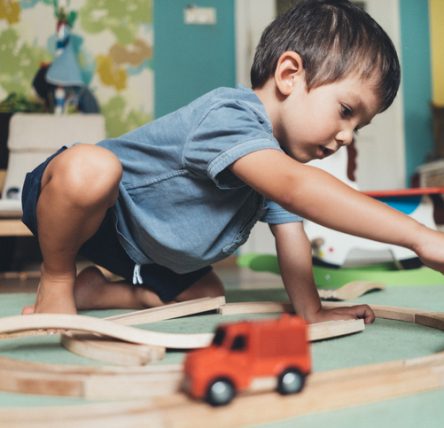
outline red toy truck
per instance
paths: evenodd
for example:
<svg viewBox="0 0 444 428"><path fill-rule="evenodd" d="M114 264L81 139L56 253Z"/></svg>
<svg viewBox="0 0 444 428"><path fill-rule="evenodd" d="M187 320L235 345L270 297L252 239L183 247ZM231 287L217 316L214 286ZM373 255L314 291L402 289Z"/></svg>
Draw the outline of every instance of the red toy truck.
<svg viewBox="0 0 444 428"><path fill-rule="evenodd" d="M303 319L296 316L285 315L278 319L261 321L246 321L222 325L217 328L211 347L194 351L187 355L184 366L185 374L184 388L193 398L202 399L215 406L228 404L232 400L236 393L259 385L272 379L273 385L282 394L287 394L299 392L303 389L306 375L311 371L311 359L307 334L307 326Z"/></svg>

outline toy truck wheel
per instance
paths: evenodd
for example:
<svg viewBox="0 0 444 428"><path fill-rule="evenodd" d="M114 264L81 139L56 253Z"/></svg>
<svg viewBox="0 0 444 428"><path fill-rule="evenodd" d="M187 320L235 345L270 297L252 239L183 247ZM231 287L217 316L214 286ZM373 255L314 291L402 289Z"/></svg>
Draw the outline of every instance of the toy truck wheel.
<svg viewBox="0 0 444 428"><path fill-rule="evenodd" d="M236 392L233 383L229 379L225 378L217 378L209 384L205 398L207 402L213 406L220 406L228 404L234 397Z"/></svg>
<svg viewBox="0 0 444 428"><path fill-rule="evenodd" d="M303 388L305 384L305 375L301 373L298 369L293 368L289 368L282 372L278 379L278 392L283 395L286 395L300 392Z"/></svg>

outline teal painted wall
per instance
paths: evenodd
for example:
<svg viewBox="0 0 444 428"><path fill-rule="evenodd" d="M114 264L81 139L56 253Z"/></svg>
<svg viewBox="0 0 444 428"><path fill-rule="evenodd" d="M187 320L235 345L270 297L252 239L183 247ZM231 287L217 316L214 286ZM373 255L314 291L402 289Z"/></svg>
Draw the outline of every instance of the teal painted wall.
<svg viewBox="0 0 444 428"><path fill-rule="evenodd" d="M417 166L425 162L433 151L432 119L430 105L432 98L432 90L430 46L428 0L400 0L401 18L401 38L402 50L401 55L403 76L402 83L404 94L404 118L407 186Z"/></svg>
<svg viewBox="0 0 444 428"><path fill-rule="evenodd" d="M198 0L194 2L187 0L154 0L154 59L155 81L155 101L154 105L155 117L159 117L176 109L186 104L200 95L214 88L221 86L235 86L235 40L234 17L234 0ZM215 7L217 11L217 25L185 25L183 18L184 8L190 4L201 7Z"/></svg>

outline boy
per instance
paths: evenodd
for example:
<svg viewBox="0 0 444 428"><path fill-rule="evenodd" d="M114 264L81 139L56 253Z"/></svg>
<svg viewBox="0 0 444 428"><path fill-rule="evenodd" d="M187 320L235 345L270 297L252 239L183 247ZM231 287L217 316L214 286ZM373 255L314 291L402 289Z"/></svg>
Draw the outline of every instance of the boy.
<svg viewBox="0 0 444 428"><path fill-rule="evenodd" d="M311 272L311 250L299 218L291 212L344 232L408 247L416 252L426 265L444 271L444 235L426 228L408 217L355 191L321 170L305 165L310 160L325 157L352 142L354 133L391 104L399 87L400 73L396 52L387 35L366 13L346 0L309 0L300 3L265 29L258 47L251 73L253 89L217 89L175 112L116 139L106 140L95 146L79 145L62 149L28 176L23 191L24 221L38 237L43 256L42 275L35 306L26 308L23 312L58 312L75 313L76 309L117 307L138 308L199 297L223 294L223 286L210 267L211 263L230 255L246 240L253 225L259 218L269 222L275 238L284 283L295 310L310 323L331 319L364 318L367 323L373 321L375 314L365 305L328 310L321 307ZM112 284L95 268L88 268L76 277L74 260L78 252L126 279Z"/></svg>

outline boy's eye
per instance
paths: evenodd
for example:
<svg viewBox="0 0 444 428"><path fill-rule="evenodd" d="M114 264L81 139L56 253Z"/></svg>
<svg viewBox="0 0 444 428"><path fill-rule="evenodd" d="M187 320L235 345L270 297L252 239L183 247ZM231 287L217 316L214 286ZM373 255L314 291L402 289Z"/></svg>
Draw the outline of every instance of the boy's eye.
<svg viewBox="0 0 444 428"><path fill-rule="evenodd" d="M347 105L341 104L341 116L344 118L348 118L352 116L353 114L353 110L349 107Z"/></svg>

